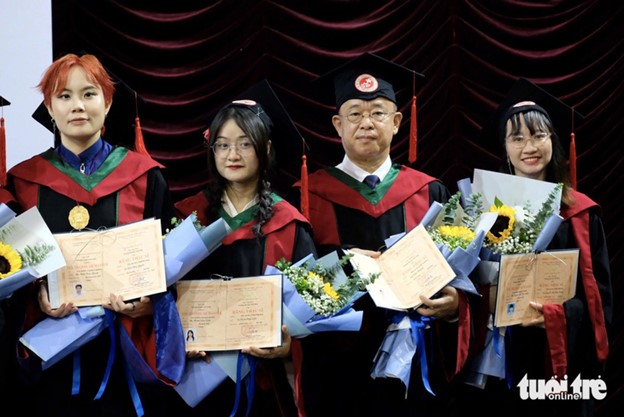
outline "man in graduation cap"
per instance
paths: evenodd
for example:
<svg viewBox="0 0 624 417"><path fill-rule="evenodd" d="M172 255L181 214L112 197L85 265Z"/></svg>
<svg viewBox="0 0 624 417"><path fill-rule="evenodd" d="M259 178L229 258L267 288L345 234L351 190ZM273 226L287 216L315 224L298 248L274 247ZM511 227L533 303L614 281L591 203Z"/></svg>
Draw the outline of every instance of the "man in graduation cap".
<svg viewBox="0 0 624 417"><path fill-rule="evenodd" d="M335 95L336 114L331 119L345 151L344 159L337 166L325 168L309 175L307 196L303 189L301 202L309 201L309 207L302 203L302 212L308 211L319 255L341 248L356 248L374 256L378 255L386 239L393 235L407 232L417 226L434 201L445 203L450 196L448 189L437 179L417 170L392 162L390 151L392 140L397 133L403 117L394 87L414 86L416 78L423 76L371 53L365 53L323 76L318 81L322 88L330 84ZM411 413L423 393L420 367L415 356L409 392L405 400L405 388L399 378L371 378L371 368L389 323L385 311L375 306L371 298L367 295L356 303L355 308L365 312L360 332L328 332L312 335L303 339L303 361L301 374L304 408L308 417L349 415L366 416L398 416ZM450 374L456 373L455 359L457 351L459 363L463 363L467 349L468 305L465 296L454 288L446 286L435 300L426 299L417 313L438 318L435 325L442 332L449 332L447 357L451 357ZM301 182L294 185L293 201L297 204ZM440 368L431 363L430 372L431 376ZM435 350L442 349L441 344L436 344ZM433 362L439 357L432 352Z"/></svg>
<svg viewBox="0 0 624 417"><path fill-rule="evenodd" d="M175 204L183 218L195 212L202 225L208 225L220 218L224 219L232 231L223 241L219 248L182 279L204 278L215 274L236 278L263 275L267 265L274 265L282 258L289 262L295 262L310 254L316 255L309 222L295 207L273 192L271 185L275 154L293 155L287 150L294 145L299 153L302 148L301 136L269 83L264 79L240 95L238 99L228 103L218 111L204 135L208 151L209 182L206 189ZM251 415L297 416L297 411L282 360L290 354L290 338L284 326L284 345L271 349L249 348L242 351L259 358ZM235 403L236 384L228 378L193 409L181 404L178 415L196 415L229 416ZM190 356L197 360L206 356L207 352L189 352ZM238 407L244 410L248 399L244 395Z"/></svg>
<svg viewBox="0 0 624 417"><path fill-rule="evenodd" d="M506 350L505 370L508 380L488 379L484 390L464 386L457 400L458 415L500 415L499 403L507 404L506 415L516 416L539 415L594 416L594 399L555 401L533 401L521 399L518 384L524 377L546 380L567 378L568 387L579 377L587 380L604 376L604 367L609 351L607 329L611 321L613 301L608 251L599 206L586 195L575 190L575 149L573 125L583 117L564 103L527 79L520 78L515 82L482 132L484 142L501 151L501 172L537 180L563 184L560 214L564 220L547 249L579 249L579 265L575 296L561 305L533 303L531 307L542 314L528 323L507 329L505 342ZM482 285L484 309L487 309L489 289ZM567 165L564 142L570 145L570 160ZM475 353L479 353L483 347L475 346ZM487 323L474 323L484 329ZM496 406L492 400L493 395L497 397Z"/></svg>
<svg viewBox="0 0 624 417"><path fill-rule="evenodd" d="M163 232L175 212L160 165L149 157L121 146L115 146L102 137L105 120L112 106L115 84L96 56L67 54L54 61L45 72L38 86L43 95L48 118L58 133L58 145L18 164L8 172L8 187L24 211L36 205L51 232L93 231L126 224L149 218L163 218ZM112 333L104 331L80 349L80 388L78 394L72 396L72 380L77 370L71 354L44 372L32 390L31 411L36 415L131 415L136 411L123 368L123 355L116 353L114 362L109 361L110 348L116 349L115 325L120 324L133 339L157 379L164 382L161 386L171 392L170 386L179 381L185 361L183 332L172 294L166 292L135 301L111 294L110 303L105 305L107 318L116 318L109 326ZM46 280L42 280L22 291L24 313L21 328L24 332L46 317L62 318L79 310L71 303L65 303L53 310L48 300ZM143 406L153 416L163 411L162 404L154 405L165 396L158 394L142 396ZM18 344L22 363L35 356Z"/></svg>

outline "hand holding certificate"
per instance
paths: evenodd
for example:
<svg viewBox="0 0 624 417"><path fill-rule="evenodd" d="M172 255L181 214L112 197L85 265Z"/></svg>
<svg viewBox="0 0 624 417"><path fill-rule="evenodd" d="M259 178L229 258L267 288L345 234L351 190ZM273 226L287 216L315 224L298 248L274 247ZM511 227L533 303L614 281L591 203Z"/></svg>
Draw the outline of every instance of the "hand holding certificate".
<svg viewBox="0 0 624 417"><path fill-rule="evenodd" d="M540 313L530 307L529 303L533 301L543 304L560 304L574 297L575 293L579 250L566 250L514 255L505 255L501 256L500 271L496 300L495 321L495 327L515 325L539 317Z"/></svg>
<svg viewBox="0 0 624 417"><path fill-rule="evenodd" d="M56 307L66 302L72 302L77 306L107 305L111 293L122 296L127 300L166 291L166 283L160 219L147 219L141 221L101 231L78 232L57 234L55 236L67 263L66 267L48 275L49 294L52 307Z"/></svg>
<svg viewBox="0 0 624 417"><path fill-rule="evenodd" d="M402 310L417 309L422 303L419 296L423 295L430 298L448 284L455 278L455 274L438 248L431 238L423 225L419 225L404 236L378 258L373 258L350 251L353 256L351 260L355 267L364 274L381 274L375 281L367 286L368 291L377 306L394 310Z"/></svg>
<svg viewBox="0 0 624 417"><path fill-rule="evenodd" d="M177 283L178 298L177 303L182 325L185 330L187 350L208 351L218 351L242 349L250 346L263 347L274 347L281 344L282 302L282 275L269 275L264 276L228 279L182 280Z"/></svg>

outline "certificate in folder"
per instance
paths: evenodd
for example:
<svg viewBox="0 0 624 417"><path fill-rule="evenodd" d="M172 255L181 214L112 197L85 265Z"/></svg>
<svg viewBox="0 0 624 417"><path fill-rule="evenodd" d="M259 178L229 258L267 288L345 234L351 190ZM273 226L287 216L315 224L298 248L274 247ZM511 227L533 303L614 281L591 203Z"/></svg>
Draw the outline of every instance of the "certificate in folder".
<svg viewBox="0 0 624 417"><path fill-rule="evenodd" d="M501 256L500 269L496 299L495 322L496 327L515 325L538 317L540 313L530 307L529 303L533 301L543 304L561 304L575 296L579 253L578 249L521 254L507 255Z"/></svg>
<svg viewBox="0 0 624 417"><path fill-rule="evenodd" d="M187 351L220 351L242 349L250 346L263 347L273 347L281 345L282 341L281 325L282 321L282 285L283 277L281 274L229 279L180 280L177 284L178 297L177 304L180 317L185 332Z"/></svg>
<svg viewBox="0 0 624 417"><path fill-rule="evenodd" d="M161 226L159 219L148 219L104 230L58 234L54 235L66 261L66 266L48 275L48 281L50 302L53 308L57 307L66 302L72 302L77 306L88 306L108 304L111 292L128 300L166 291L166 283Z"/></svg>
<svg viewBox="0 0 624 417"><path fill-rule="evenodd" d="M456 275L422 224L413 229L401 238L377 258L371 257L350 251L347 251L354 256L350 260L363 275L376 273L380 274L375 281L367 286L367 290L377 306L400 311L418 308L421 304L420 294L430 298L453 280Z"/></svg>

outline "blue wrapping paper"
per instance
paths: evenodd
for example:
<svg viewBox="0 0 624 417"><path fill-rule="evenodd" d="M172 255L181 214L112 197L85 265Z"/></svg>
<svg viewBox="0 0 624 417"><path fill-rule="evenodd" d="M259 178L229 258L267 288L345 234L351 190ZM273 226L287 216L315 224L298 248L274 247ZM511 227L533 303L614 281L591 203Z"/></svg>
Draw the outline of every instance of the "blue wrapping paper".
<svg viewBox="0 0 624 417"><path fill-rule="evenodd" d="M154 312L153 319L156 336L156 367L161 374L176 384L182 379L186 358L186 354L183 330L172 293L167 293L157 294L151 297ZM128 369L135 381L143 383L160 383L160 379L146 362L127 333L124 327L120 325L119 329L121 350L128 365Z"/></svg>
<svg viewBox="0 0 624 417"><path fill-rule="evenodd" d="M311 308L299 294L290 280L287 278L283 280L283 321L292 337L301 338L313 333L328 331L358 331L362 325L363 312L354 310L352 306L355 301L366 293L362 291L356 293L349 302L334 314L326 316L318 314ZM338 260L337 254L333 252L317 260L327 266L335 264ZM273 266L266 266L265 275L276 274L282 274L280 270ZM340 277L340 270L334 284L337 288L347 278L343 271ZM308 255L293 265L299 266L308 261L314 260L313 255Z"/></svg>
<svg viewBox="0 0 624 417"><path fill-rule="evenodd" d="M195 227L195 214L191 214L181 223L166 235L163 244L167 286L171 286L185 275L210 254L220 246L222 241L231 231L223 219L219 219L199 231Z"/></svg>
<svg viewBox="0 0 624 417"><path fill-rule="evenodd" d="M194 407L198 404L223 382L228 378L237 383L238 359L239 351L225 351L223 352L210 352L211 362L209 363L203 360L187 360L181 381L174 388L179 395L189 406ZM240 369L240 378L244 378L250 373L250 365L246 360Z"/></svg>
<svg viewBox="0 0 624 417"><path fill-rule="evenodd" d="M73 314L60 318L47 317L32 328L19 339L21 343L38 356L41 360L42 369L45 370L98 336L102 331L108 327L108 323L104 318L104 309L99 306L94 307L81 307Z"/></svg>

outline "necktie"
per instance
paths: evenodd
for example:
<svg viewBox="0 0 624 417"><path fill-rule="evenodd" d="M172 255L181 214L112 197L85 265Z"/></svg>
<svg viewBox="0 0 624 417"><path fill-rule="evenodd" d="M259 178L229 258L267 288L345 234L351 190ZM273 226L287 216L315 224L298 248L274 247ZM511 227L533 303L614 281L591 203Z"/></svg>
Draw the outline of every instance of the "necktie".
<svg viewBox="0 0 624 417"><path fill-rule="evenodd" d="M378 176L374 175L369 175L364 178L363 182L367 185L372 189L373 189L379 184L380 180L380 179Z"/></svg>

